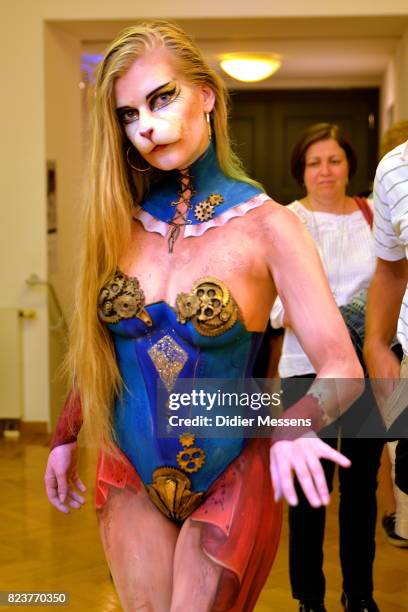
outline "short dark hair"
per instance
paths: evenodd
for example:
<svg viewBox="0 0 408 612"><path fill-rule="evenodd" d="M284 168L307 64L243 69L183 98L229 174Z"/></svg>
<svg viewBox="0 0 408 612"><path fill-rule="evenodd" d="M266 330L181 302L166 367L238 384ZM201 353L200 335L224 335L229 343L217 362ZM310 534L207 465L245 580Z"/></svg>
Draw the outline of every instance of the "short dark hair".
<svg viewBox="0 0 408 612"><path fill-rule="evenodd" d="M291 156L291 172L298 184L303 185L304 181L305 161L307 149L313 144L317 142L331 139L335 140L344 151L347 158L349 168L348 177L351 178L355 173L357 166L357 158L353 147L348 137L338 125L326 123L319 123L311 126L304 131L293 148Z"/></svg>

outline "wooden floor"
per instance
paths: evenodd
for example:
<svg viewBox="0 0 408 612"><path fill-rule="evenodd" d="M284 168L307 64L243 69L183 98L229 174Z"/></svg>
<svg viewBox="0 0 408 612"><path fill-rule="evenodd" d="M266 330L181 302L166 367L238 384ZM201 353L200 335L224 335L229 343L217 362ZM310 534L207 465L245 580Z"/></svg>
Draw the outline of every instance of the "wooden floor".
<svg viewBox="0 0 408 612"><path fill-rule="evenodd" d="M82 451L80 472L88 487L87 502L84 508L67 516L59 513L47 502L43 489L43 473L48 451L44 439L39 438L25 443L12 440L0 440L0 591L39 591L68 592L70 597L69 610L81 612L95 611L102 612L121 611L120 605L111 582L98 536L93 505L93 485L95 466L95 455L89 451ZM398 549L388 544L380 528L378 528L375 574L376 600L382 612L408 612L408 549ZM284 612L297 610L296 602L291 599L287 567L287 528L285 522L282 539L276 562L257 606L255 612ZM335 495L329 508L325 555L325 564L328 587L326 601L328 612L341 611L339 601L341 586L337 548L337 533L336 524L337 498ZM194 606L186 605L185 612L194 612ZM9 607L0 607L1 610L16 609ZM380 498L379 516L382 511Z"/></svg>

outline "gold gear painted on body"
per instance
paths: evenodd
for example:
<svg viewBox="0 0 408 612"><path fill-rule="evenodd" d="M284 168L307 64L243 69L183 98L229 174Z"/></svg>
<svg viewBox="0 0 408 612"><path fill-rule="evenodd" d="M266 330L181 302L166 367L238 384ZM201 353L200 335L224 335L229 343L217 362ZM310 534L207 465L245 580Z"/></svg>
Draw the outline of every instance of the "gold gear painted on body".
<svg viewBox="0 0 408 612"><path fill-rule="evenodd" d="M203 201L198 203L195 207L194 213L197 220L201 222L205 222L210 220L214 215L214 207L207 201Z"/></svg>
<svg viewBox="0 0 408 612"><path fill-rule="evenodd" d="M195 434L187 433L183 433L185 434L180 435L179 440L183 447L190 447L194 444L195 440Z"/></svg>
<svg viewBox="0 0 408 612"><path fill-rule="evenodd" d="M200 470L205 462L206 454L204 450L194 445L196 436L188 431L179 436L179 441L184 448L176 455L177 462L181 469L169 466L163 466L156 469L152 475L152 483L146 486L150 498L159 510L172 519L182 521L194 511L203 500L204 492L192 492L192 483L187 473L194 473Z"/></svg>
<svg viewBox="0 0 408 612"><path fill-rule="evenodd" d="M176 302L177 318L180 323L185 323L189 320L191 320L195 328L201 335L208 336L217 336L225 332L233 326L237 320L239 315L239 310L226 285L222 282L212 277L205 277L196 281L193 285L191 293L181 293L177 295Z"/></svg>
<svg viewBox="0 0 408 612"><path fill-rule="evenodd" d="M217 193L213 194L211 194L207 199L207 200L212 206L216 206L224 202L224 197Z"/></svg>
<svg viewBox="0 0 408 612"><path fill-rule="evenodd" d="M190 478L177 468L169 467L160 467L153 472L152 479L152 483L146 487L148 493L150 498L157 508L164 514L170 518L177 521L183 521L202 503L204 492L193 492Z"/></svg>
<svg viewBox="0 0 408 612"><path fill-rule="evenodd" d="M191 473L196 473L201 469L205 462L206 454L204 450L196 446L192 446L195 442L195 435L187 432L179 436L180 442L184 448L177 454L176 459L177 462L184 472Z"/></svg>
<svg viewBox="0 0 408 612"><path fill-rule="evenodd" d="M215 211L215 207L224 201L224 197L217 193L213 194L210 194L207 199L199 202L195 205L194 210L194 214L197 220L201 222L205 222L210 220L214 215Z"/></svg>
<svg viewBox="0 0 408 612"><path fill-rule="evenodd" d="M122 320L136 317L142 320L146 325L151 326L153 322L145 308L145 296L143 291L140 286L139 282L136 278L128 276L118 270L112 279L102 287L98 297L98 313L101 320L106 323L116 323Z"/></svg>

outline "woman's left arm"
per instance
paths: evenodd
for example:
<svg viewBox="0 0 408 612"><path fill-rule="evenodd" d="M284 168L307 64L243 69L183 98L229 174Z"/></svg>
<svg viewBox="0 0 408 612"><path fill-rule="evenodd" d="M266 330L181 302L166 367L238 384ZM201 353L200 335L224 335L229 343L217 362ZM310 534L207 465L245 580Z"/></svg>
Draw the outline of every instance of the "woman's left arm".
<svg viewBox="0 0 408 612"><path fill-rule="evenodd" d="M316 370L317 378L306 396L284 415L311 416L315 430L336 419L340 411L344 410L361 394L363 373L346 328L332 295L321 261L313 241L297 217L280 205L272 203L267 208L262 228L262 244L268 267L295 334ZM276 497L284 496L290 504L297 504L297 498L293 483L293 472L295 472L309 502L315 507L328 503L329 497L326 483L319 459L324 458L332 460L347 468L350 463L345 457L315 437L307 434L294 440L277 430L271 449L271 467ZM320 379L349 379L339 386ZM321 389L327 397L321 399Z"/></svg>
<svg viewBox="0 0 408 612"><path fill-rule="evenodd" d="M313 365L318 377L331 378L359 378L363 376L362 370L354 350L347 330L332 294L315 244L301 222L294 214L277 204L271 204L264 218L262 233L262 245L265 260L294 332Z"/></svg>

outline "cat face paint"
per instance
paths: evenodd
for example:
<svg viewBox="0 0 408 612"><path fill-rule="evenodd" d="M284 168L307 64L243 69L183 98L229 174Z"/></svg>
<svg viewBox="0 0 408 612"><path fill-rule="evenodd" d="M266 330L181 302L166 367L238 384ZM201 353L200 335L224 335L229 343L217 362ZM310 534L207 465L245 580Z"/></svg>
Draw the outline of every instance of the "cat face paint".
<svg viewBox="0 0 408 612"><path fill-rule="evenodd" d="M149 164L163 170L181 169L190 165L204 152L208 145L208 132L204 113L212 111L215 99L214 93L208 86L193 86L179 74L170 53L162 49L157 49L137 59L126 74L116 81L115 92L118 118L129 140Z"/></svg>

